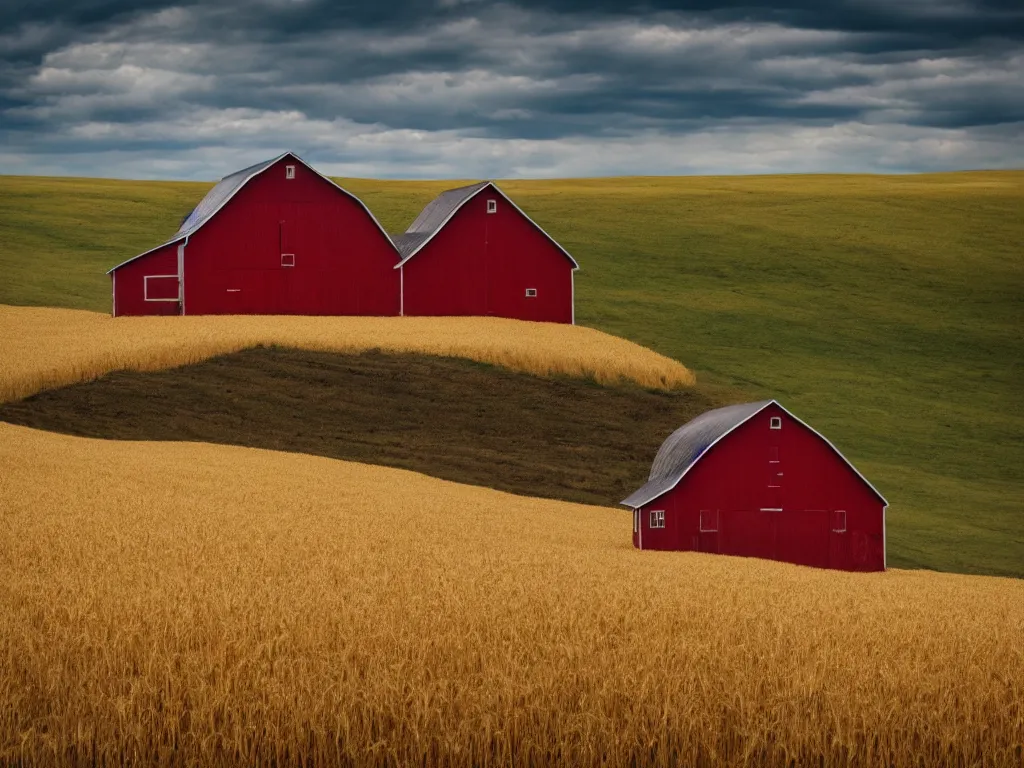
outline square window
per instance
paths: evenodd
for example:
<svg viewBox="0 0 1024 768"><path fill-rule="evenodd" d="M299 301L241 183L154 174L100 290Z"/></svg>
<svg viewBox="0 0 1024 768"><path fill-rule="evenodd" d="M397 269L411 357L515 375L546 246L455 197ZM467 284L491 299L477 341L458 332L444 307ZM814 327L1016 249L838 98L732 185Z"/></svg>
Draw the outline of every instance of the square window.
<svg viewBox="0 0 1024 768"><path fill-rule="evenodd" d="M295 178L295 165L286 165L286 179L290 180Z"/></svg>
<svg viewBox="0 0 1024 768"><path fill-rule="evenodd" d="M649 527L653 529L658 528L665 528L665 514L664 510L651 510L649 514Z"/></svg>
<svg viewBox="0 0 1024 768"><path fill-rule="evenodd" d="M781 417L771 417L770 422L770 429L775 430L780 430L782 425Z"/></svg>
<svg viewBox="0 0 1024 768"><path fill-rule="evenodd" d="M281 255L281 267L295 267L295 254L286 253Z"/></svg>
<svg viewBox="0 0 1024 768"><path fill-rule="evenodd" d="M529 298L533 297L537 297L537 288L525 288L525 296Z"/></svg>
<svg viewBox="0 0 1024 768"><path fill-rule="evenodd" d="M487 199L487 213L490 214L496 213L497 207L497 201L494 199Z"/></svg>

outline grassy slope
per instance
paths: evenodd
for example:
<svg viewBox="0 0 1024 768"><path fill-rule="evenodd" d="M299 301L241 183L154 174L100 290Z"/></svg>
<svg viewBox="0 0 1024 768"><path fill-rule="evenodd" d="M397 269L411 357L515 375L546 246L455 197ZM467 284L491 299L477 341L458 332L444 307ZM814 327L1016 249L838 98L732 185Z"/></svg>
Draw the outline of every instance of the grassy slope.
<svg viewBox="0 0 1024 768"><path fill-rule="evenodd" d="M577 257L584 269L577 277L577 320L639 342L693 366L708 380L742 388L753 396L774 396L833 440L890 499L889 536L891 564L1024 576L1024 527L1022 523L1024 428L1021 404L1024 274L1017 249L1024 238L1024 172L891 177L846 176L576 180L503 183L503 188ZM101 271L167 235L209 186L201 184L19 178L0 178L0 302L49 304L108 310L109 284ZM344 180L345 187L362 197L389 230L400 230L445 183Z"/></svg>

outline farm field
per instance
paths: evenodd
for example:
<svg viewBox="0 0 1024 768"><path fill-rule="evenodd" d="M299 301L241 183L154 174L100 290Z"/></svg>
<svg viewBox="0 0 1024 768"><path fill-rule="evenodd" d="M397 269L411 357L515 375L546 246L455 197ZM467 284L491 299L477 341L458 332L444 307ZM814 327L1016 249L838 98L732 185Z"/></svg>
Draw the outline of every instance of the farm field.
<svg viewBox="0 0 1024 768"><path fill-rule="evenodd" d="M505 494L397 470L292 454L204 444L88 440L0 423L0 497L5 499L0 552L0 761L55 764L138 763L542 764L829 765L1019 766L1024 745L1024 581L910 570L854 575L738 558L632 550L627 512Z"/></svg>
<svg viewBox="0 0 1024 768"><path fill-rule="evenodd" d="M542 375L563 374L610 382L626 379L649 387L668 388L693 384L693 374L678 362L629 341L583 327L510 321L498 318L265 317L235 316L170 318L151 317L113 318L96 313L45 308L0 306L0 403L49 388L89 380L115 370L156 370L203 360L213 356L261 345L283 345L312 350L355 352L371 349L460 357Z"/></svg>
<svg viewBox="0 0 1024 768"><path fill-rule="evenodd" d="M836 442L892 503L888 520L891 563L901 566L1024 576L1024 480L1024 414L1020 408L1024 370L1024 271L1018 249L1024 238L1024 172L983 172L913 176L795 176L622 179L502 182L502 188L578 258L577 321L632 340L694 368L703 385L739 389L747 399L774 397ZM103 271L169 235L210 184L0 177L0 302L109 311L110 285ZM401 231L428 200L455 182L388 182L342 179L340 183L363 199L390 231Z"/></svg>
<svg viewBox="0 0 1024 768"><path fill-rule="evenodd" d="M185 367L155 372L118 372L92 382L44 392L0 406L0 421L83 436L117 439L214 442L306 453L415 470L440 478L527 495L610 506L632 493L650 471L649 445L706 410L721 404L694 387L654 392L634 386L601 386L578 377L538 377L455 358L373 352L349 355L276 348L252 349Z"/></svg>

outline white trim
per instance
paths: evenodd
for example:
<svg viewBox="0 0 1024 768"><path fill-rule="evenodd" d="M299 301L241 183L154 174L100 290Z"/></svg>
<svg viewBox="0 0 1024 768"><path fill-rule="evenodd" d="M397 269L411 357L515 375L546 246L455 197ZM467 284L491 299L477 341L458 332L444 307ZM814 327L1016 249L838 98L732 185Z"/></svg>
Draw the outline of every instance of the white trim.
<svg viewBox="0 0 1024 768"><path fill-rule="evenodd" d="M759 508L759 511L766 512L782 512L785 510L782 508Z"/></svg>
<svg viewBox="0 0 1024 768"><path fill-rule="evenodd" d="M885 506L889 505L885 498L828 439L790 412L774 399L768 401L760 408L732 427L707 446L704 450L679 476L670 486L660 491L655 495L641 501L640 506L648 504L673 490L682 480L691 469L698 464L700 460L707 456L711 449L733 432L769 407L775 405L796 422L810 431L828 445L846 464L871 490Z"/></svg>
<svg viewBox="0 0 1024 768"><path fill-rule="evenodd" d="M291 268L295 267L295 253L281 253L281 267L284 268L286 267ZM286 257L290 257L290 264L285 262Z"/></svg>
<svg viewBox="0 0 1024 768"><path fill-rule="evenodd" d="M538 288L525 288L525 298L536 298L538 295Z"/></svg>
<svg viewBox="0 0 1024 768"><path fill-rule="evenodd" d="M184 316L184 258L185 248L187 244L188 238L186 235L185 242L178 245L177 262L179 285L180 314Z"/></svg>
<svg viewBox="0 0 1024 768"><path fill-rule="evenodd" d="M111 275L112 279L112 317L117 317L116 306L116 273Z"/></svg>
<svg viewBox="0 0 1024 768"><path fill-rule="evenodd" d="M887 551L886 528L887 509L888 505L883 506L882 515L882 525L883 547L883 570L887 570Z"/></svg>
<svg viewBox="0 0 1024 768"><path fill-rule="evenodd" d="M770 417L770 430L782 430L782 421L781 417Z"/></svg>
<svg viewBox="0 0 1024 768"><path fill-rule="evenodd" d="M639 528L638 541L639 545L637 549L642 550L643 548L642 536L643 530L642 521L640 521ZM636 508L634 508L634 512L638 515L638 521L641 510L640 506Z"/></svg>
<svg viewBox="0 0 1024 768"><path fill-rule="evenodd" d="M503 192L494 183L488 181L475 192L466 198L436 227L432 233L393 268L398 268L406 263L428 244L467 203L489 187L493 189L556 246L572 264L574 269L578 269L579 265L573 257L553 238L526 214Z"/></svg>
<svg viewBox="0 0 1024 768"><path fill-rule="evenodd" d="M178 242L196 232L212 219L255 177L277 166L280 161L289 156L360 205L378 228L389 245L400 255L397 248L383 227L363 201L311 166L294 153L286 152L272 160L262 169L251 174L235 188L229 196L224 199L216 209L206 216L198 226L185 234L177 234L174 238L119 264L109 270L108 274L125 265L164 247Z"/></svg>
<svg viewBox="0 0 1024 768"><path fill-rule="evenodd" d="M575 309L574 305L575 301L575 293L574 278L576 269L570 272L571 284L571 324L575 326Z"/></svg>
<svg viewBox="0 0 1024 768"><path fill-rule="evenodd" d="M493 214L497 212L497 200L495 199L491 198L487 200L487 206L486 210L487 214Z"/></svg>
<svg viewBox="0 0 1024 768"><path fill-rule="evenodd" d="M404 316L404 268L399 270L400 274L400 307L399 316Z"/></svg>
<svg viewBox="0 0 1024 768"><path fill-rule="evenodd" d="M285 180L294 180L296 177L295 169L295 165L291 164L287 164L285 167Z"/></svg>
<svg viewBox="0 0 1024 768"><path fill-rule="evenodd" d="M659 510L649 510L649 528L653 530L665 529L665 512L664 508ZM659 525L655 524L656 519L661 524Z"/></svg>
<svg viewBox="0 0 1024 768"><path fill-rule="evenodd" d="M180 280L177 274L171 275L150 275L144 276L144 301L149 302L176 302L180 301ZM172 278L177 281L178 285L179 296L174 298L148 298L148 279L170 279Z"/></svg>
<svg viewBox="0 0 1024 768"><path fill-rule="evenodd" d="M226 292L241 292L241 289L237 288L228 288L227 287Z"/></svg>

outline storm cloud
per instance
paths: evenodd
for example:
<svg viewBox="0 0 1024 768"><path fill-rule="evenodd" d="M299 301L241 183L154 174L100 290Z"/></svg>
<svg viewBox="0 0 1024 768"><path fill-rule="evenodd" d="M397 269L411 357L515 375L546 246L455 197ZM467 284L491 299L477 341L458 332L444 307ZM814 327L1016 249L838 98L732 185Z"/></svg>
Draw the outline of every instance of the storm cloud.
<svg viewBox="0 0 1024 768"><path fill-rule="evenodd" d="M5 173L211 179L289 149L331 174L386 177L498 178L624 174L866 171L874 173L1024 166L1024 14L1015 3L945 0L758 3L613 3L459 0L433 2L341 3L324 0L200 3L52 1L6 4L0 14L0 166Z"/></svg>

